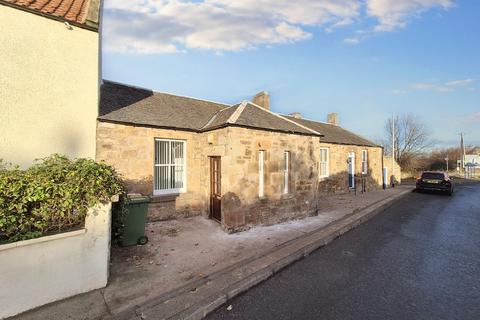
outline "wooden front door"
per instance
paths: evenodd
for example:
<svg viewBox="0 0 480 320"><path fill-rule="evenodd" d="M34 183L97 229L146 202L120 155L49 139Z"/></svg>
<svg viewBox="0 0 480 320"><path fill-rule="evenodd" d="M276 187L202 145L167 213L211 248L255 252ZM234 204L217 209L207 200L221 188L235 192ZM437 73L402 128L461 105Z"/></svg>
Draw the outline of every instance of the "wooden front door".
<svg viewBox="0 0 480 320"><path fill-rule="evenodd" d="M210 189L210 217L215 220L221 222L221 157L210 157L210 182L211 180Z"/></svg>

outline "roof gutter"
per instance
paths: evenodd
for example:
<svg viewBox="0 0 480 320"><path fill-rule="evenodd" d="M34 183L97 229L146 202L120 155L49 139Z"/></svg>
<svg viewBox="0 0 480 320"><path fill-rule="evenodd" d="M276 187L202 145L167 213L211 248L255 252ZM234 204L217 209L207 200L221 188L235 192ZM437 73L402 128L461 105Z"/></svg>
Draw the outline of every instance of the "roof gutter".
<svg viewBox="0 0 480 320"><path fill-rule="evenodd" d="M97 118L97 121L102 122L117 124L136 127L154 128L159 129L174 130L179 131L183 131L199 133L202 132L196 129L184 128L183 128L164 126L162 126L147 124L136 123L125 121L112 120L108 119Z"/></svg>

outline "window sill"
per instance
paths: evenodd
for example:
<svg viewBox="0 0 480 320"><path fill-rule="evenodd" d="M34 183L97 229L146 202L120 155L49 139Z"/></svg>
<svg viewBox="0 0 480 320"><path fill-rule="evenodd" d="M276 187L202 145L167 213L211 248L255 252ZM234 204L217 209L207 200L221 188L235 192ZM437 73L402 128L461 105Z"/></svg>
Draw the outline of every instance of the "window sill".
<svg viewBox="0 0 480 320"><path fill-rule="evenodd" d="M151 198L151 203L169 202L173 201L177 200L175 199L181 194L177 193L172 193L172 194L154 195Z"/></svg>
<svg viewBox="0 0 480 320"><path fill-rule="evenodd" d="M186 193L186 188L178 188L176 189L170 189L158 190L154 190L152 194L154 196L163 196L178 195L184 193Z"/></svg>
<svg viewBox="0 0 480 320"><path fill-rule="evenodd" d="M282 194L281 199L285 199L286 200L290 199L295 198L295 195L291 193L285 193L287 194Z"/></svg>

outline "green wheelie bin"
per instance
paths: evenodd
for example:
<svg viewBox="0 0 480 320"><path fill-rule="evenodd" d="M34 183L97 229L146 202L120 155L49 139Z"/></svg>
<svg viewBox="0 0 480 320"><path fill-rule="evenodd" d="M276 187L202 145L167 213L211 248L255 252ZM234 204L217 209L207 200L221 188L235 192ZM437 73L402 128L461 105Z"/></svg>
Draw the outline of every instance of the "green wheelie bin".
<svg viewBox="0 0 480 320"><path fill-rule="evenodd" d="M144 245L148 242L148 238L145 234L145 226L148 209L148 205L151 200L149 196L133 195L127 195L125 202L126 213L123 219L123 227L120 239L120 245L123 246Z"/></svg>

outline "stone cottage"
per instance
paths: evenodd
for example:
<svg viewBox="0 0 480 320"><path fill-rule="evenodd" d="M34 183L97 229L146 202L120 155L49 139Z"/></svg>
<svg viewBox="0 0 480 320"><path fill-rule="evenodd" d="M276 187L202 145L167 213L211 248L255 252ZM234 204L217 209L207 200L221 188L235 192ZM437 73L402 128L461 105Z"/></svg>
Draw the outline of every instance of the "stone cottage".
<svg viewBox="0 0 480 320"><path fill-rule="evenodd" d="M149 220L157 220L202 215L220 222L225 230L231 232L245 229L253 225L275 223L316 214L319 196L331 192L347 192L362 185L368 190L380 187L382 183L382 147L339 127L336 114L330 114L330 124L303 119L299 114L281 115L270 110L268 93L262 92L255 96L252 102L244 101L238 104L230 105L153 91L112 82L104 81L101 90L100 114L97 125L97 145L96 158L112 165L121 173L130 192L153 196L149 209Z"/></svg>

